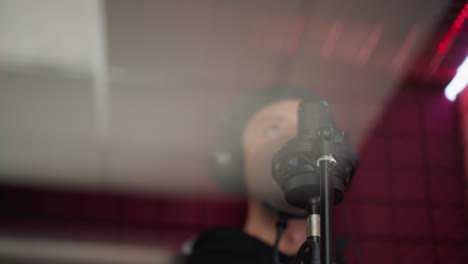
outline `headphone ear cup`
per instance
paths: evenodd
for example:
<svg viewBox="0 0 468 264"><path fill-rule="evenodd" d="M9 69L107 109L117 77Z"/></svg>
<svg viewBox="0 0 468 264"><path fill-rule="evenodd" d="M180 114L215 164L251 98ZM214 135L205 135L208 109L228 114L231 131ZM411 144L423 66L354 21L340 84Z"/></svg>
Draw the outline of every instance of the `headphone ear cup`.
<svg viewBox="0 0 468 264"><path fill-rule="evenodd" d="M244 190L243 169L241 159L236 153L235 148L228 142L221 142L215 146L210 155L210 164L213 175L217 184L221 189L232 192L237 193L242 193Z"/></svg>

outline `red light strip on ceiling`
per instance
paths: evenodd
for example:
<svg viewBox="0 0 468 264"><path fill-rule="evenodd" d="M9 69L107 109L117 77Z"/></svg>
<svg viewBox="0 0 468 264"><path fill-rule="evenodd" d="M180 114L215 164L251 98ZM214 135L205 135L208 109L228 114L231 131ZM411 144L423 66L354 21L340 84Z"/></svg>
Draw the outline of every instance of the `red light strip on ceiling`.
<svg viewBox="0 0 468 264"><path fill-rule="evenodd" d="M438 52L441 53L446 53L456 36L459 32L468 16L468 4L465 4L464 8L461 11L457 17L452 24L450 28L439 43L438 46Z"/></svg>

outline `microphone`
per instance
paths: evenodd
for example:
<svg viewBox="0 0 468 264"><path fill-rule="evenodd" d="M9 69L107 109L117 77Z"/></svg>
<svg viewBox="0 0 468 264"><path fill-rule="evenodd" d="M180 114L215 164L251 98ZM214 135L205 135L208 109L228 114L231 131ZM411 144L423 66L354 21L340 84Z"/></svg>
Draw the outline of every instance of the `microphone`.
<svg viewBox="0 0 468 264"><path fill-rule="evenodd" d="M318 201L321 193L320 190L321 183L319 163L324 157L331 160L335 164L330 170L334 185L334 201L336 205L344 199L344 191L349 185L357 164L357 154L352 145L350 137L343 131L338 129L329 111L328 105L324 100L302 101L298 108L298 135L283 146L274 156L272 160L272 173L274 178L280 185L284 193L286 202L294 206L300 208L305 208L313 201Z"/></svg>

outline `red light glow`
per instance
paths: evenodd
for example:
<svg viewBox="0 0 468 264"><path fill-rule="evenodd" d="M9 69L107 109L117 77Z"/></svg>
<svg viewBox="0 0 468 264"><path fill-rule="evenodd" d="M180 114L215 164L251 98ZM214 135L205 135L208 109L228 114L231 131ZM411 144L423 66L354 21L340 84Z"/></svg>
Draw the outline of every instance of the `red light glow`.
<svg viewBox="0 0 468 264"><path fill-rule="evenodd" d="M438 52L441 53L446 53L451 45L456 36L458 35L465 21L468 16L468 4L466 4L452 24L450 28L445 34L441 40L438 45Z"/></svg>

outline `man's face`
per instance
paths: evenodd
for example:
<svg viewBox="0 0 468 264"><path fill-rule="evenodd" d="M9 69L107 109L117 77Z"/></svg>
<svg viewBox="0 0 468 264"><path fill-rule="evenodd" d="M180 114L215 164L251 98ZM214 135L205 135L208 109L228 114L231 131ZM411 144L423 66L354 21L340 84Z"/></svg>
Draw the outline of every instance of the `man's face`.
<svg viewBox="0 0 468 264"><path fill-rule="evenodd" d="M274 154L288 141L297 135L297 111L299 100L290 99L276 102L266 106L252 116L245 129L243 135L243 146L245 161L245 170L246 184L249 194L277 209L291 213L299 213L298 209L289 206L283 197L284 195L278 183L273 179L271 169L271 161Z"/></svg>

